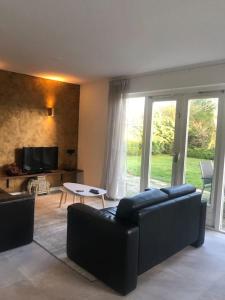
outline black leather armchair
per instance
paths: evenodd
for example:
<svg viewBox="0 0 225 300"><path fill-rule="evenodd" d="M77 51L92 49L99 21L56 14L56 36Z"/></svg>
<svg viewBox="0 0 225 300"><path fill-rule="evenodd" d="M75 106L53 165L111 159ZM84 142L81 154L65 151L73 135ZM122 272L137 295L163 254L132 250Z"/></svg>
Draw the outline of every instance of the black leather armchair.
<svg viewBox="0 0 225 300"><path fill-rule="evenodd" d="M67 250L68 257L120 293L124 295L135 289L137 282L137 276L187 246L191 244L196 247L200 246L204 243L206 203L201 203L201 194L195 191L194 187L190 185L184 185L161 190L152 189L139 194L131 198L126 198L122 199L117 207L98 210L83 204L74 204L68 207L68 217Z"/></svg>
<svg viewBox="0 0 225 300"><path fill-rule="evenodd" d="M139 232L138 227L131 224L118 222L105 211L99 211L93 208L83 204L76 204L68 207L67 255L70 258L96 276L96 277L100 278L107 284L122 294L125 294L135 288L137 283L137 270L138 250Z"/></svg>
<svg viewBox="0 0 225 300"><path fill-rule="evenodd" d="M13 196L5 192L0 191L0 252L15 248L29 243L33 241L34 219L34 196L20 194L22 195Z"/></svg>

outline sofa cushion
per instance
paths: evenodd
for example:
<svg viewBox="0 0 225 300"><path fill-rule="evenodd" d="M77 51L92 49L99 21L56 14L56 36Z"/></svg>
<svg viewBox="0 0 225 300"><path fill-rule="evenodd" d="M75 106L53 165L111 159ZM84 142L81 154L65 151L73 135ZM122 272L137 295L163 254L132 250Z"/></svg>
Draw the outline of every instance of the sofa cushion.
<svg viewBox="0 0 225 300"><path fill-rule="evenodd" d="M117 206L113 207L109 207L101 209L102 212L107 212L115 216L116 215L117 207Z"/></svg>
<svg viewBox="0 0 225 300"><path fill-rule="evenodd" d="M179 185L167 188L162 188L161 191L162 191L168 195L169 199L170 199L183 196L194 192L196 191L196 189L193 185L189 184L182 184L184 185Z"/></svg>
<svg viewBox="0 0 225 300"><path fill-rule="evenodd" d="M121 199L117 208L116 215L116 217L126 219L130 217L137 211L146 207L168 200L168 195L162 191L161 191L157 189L152 189L147 191L146 191L129 198L125 198Z"/></svg>

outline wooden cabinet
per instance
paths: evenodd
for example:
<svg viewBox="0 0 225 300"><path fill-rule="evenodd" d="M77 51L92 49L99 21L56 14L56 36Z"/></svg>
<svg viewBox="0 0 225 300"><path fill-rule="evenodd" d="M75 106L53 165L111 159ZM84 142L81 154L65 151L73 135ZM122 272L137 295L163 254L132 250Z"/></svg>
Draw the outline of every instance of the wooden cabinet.
<svg viewBox="0 0 225 300"><path fill-rule="evenodd" d="M75 169L77 170L66 171L68 170L56 170L49 172L33 174L24 174L16 176L12 176L0 175L0 188L1 188L9 192L18 192L25 191L27 188L27 184L30 178L35 178L38 176L46 176L47 180L50 182L51 187L56 187L60 186L65 182L72 182L83 183L83 170Z"/></svg>

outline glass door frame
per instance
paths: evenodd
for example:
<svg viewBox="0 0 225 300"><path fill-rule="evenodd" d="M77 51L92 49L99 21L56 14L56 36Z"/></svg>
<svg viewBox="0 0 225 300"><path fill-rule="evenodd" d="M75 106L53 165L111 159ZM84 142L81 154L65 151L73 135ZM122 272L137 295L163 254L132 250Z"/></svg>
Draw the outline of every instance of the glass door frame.
<svg viewBox="0 0 225 300"><path fill-rule="evenodd" d="M176 130L175 134L177 134L176 145L176 155L178 155L178 161L174 175L174 184L181 184L185 182L185 170L187 153L188 133L189 111L189 101L195 99L218 98L218 110L216 132L215 158L214 161L214 173L212 185L211 196L213 200L212 205L207 205L207 225L214 228L219 231L221 229L223 214L224 183L225 161L225 122L224 118L225 114L225 97L224 92L203 92L199 93L188 93L184 95L180 95L178 98L177 113L181 115L178 116L177 123L178 127Z"/></svg>
<svg viewBox="0 0 225 300"><path fill-rule="evenodd" d="M181 114L180 119L181 121L179 125L180 127L177 132L179 136L179 144L177 147L179 158L179 163L176 170L178 177L182 178L183 182L175 181L177 185L185 182L185 170L187 154L188 133L189 111L189 101L195 99L218 98L218 110L216 132L215 158L214 161L214 173L212 185L211 196L214 202L210 205L207 205L207 224L209 227L213 227L217 230L221 230L222 218L222 210L224 193L223 189L224 185L224 179L225 147L225 136L223 140L221 138L225 132L225 98L223 92L202 92L200 93L196 93L186 94L180 97L180 101L177 101L181 104L180 111Z"/></svg>
<svg viewBox="0 0 225 300"><path fill-rule="evenodd" d="M149 161L151 152L152 127L153 102L160 101L172 100L176 101L176 115L175 126L174 149L174 155L172 171L172 180L171 184L175 185L184 183L185 169L185 164L187 148L189 109L189 100L195 99L214 98L218 98L218 110L216 134L215 156L214 165L214 173L212 187L212 199L214 199L214 204L210 207L208 205L208 212L212 217L211 221L208 225L219 231L222 225L223 211L224 188L225 156L225 96L224 91L216 91L212 92L202 92L188 93L160 96L145 96L145 105L143 131L143 143L141 165L140 192L141 191L148 187L149 179L149 168L150 166Z"/></svg>
<svg viewBox="0 0 225 300"><path fill-rule="evenodd" d="M152 153L152 143L153 121L153 105L155 102L170 101L175 101L176 103L175 129L174 136L174 157L176 157L177 150L176 145L178 144L176 131L179 127L177 123L180 116L179 112L177 111L178 101L178 96L154 96L156 97L146 96L145 99L145 110L144 114L143 135L143 141L141 167L140 190L140 191L144 191L149 185L149 176L151 169L150 160ZM177 163L173 157L171 185L176 184L178 176L178 172L174 171L177 169Z"/></svg>
<svg viewBox="0 0 225 300"><path fill-rule="evenodd" d="M214 175L212 187L212 198L214 199L213 220L213 227L218 231L222 230L223 210L224 197L225 171L225 117L224 119L225 113L225 96L224 91L216 95L219 99L218 108L218 119L217 124L216 143L215 151L214 170Z"/></svg>

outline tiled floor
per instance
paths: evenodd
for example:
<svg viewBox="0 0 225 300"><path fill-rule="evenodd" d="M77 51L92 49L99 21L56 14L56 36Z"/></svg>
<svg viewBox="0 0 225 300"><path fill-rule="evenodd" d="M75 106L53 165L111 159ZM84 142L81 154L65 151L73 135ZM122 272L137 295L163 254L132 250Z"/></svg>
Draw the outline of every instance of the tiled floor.
<svg viewBox="0 0 225 300"><path fill-rule="evenodd" d="M73 299L77 300L82 299L87 299L106 300L123 298L99 281L92 283L85 279L50 255L34 243L29 245L0 254L0 300L7 300L41 299L45 300L50 299L59 300L64 299L68 300ZM139 300L149 299L160 300L177 300L175 299L190 300L225 300L225 235L208 231L205 245L201 249L196 249L189 247L139 277L137 289L126 297L126 299Z"/></svg>
<svg viewBox="0 0 225 300"><path fill-rule="evenodd" d="M122 297L99 281L92 283L84 278L62 263L34 243L20 248L5 252L0 254L0 300L34 300L32 299L53 300L71 299L78 300L82 299L105 300L119 299L142 300L182 300L225 300L225 235L211 231L207 231L205 244L199 249L188 247L174 256L140 276L139 275L137 289L125 297Z"/></svg>

